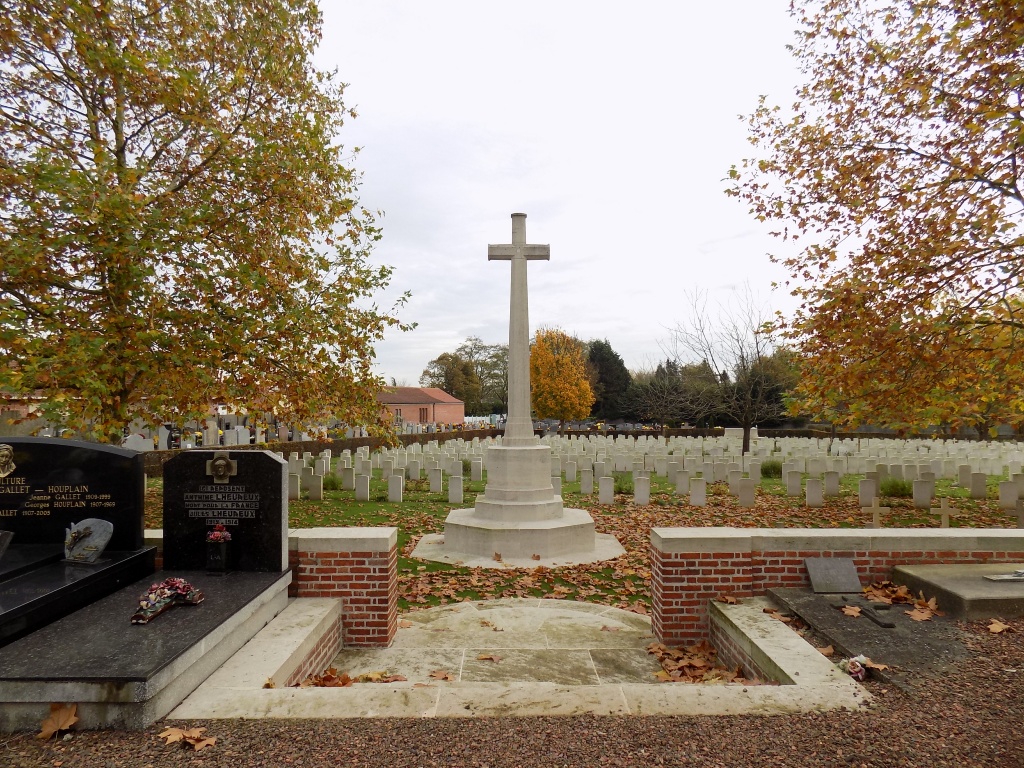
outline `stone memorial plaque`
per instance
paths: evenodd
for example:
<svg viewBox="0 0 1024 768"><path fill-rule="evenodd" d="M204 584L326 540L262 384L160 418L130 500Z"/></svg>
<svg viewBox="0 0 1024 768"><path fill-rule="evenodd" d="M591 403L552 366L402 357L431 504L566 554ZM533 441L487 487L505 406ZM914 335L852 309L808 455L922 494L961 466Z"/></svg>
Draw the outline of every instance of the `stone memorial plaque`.
<svg viewBox="0 0 1024 768"><path fill-rule="evenodd" d="M113 533L113 526L108 521L95 518L88 518L72 525L67 531L64 546L64 552L65 560L80 563L96 563L106 548Z"/></svg>
<svg viewBox="0 0 1024 768"><path fill-rule="evenodd" d="M1005 574L991 575L984 575L983 578L990 581L997 581L1015 583L1019 583L1024 582L1024 569L1018 569ZM0 545L0 552L2 552L2 545Z"/></svg>
<svg viewBox="0 0 1024 768"><path fill-rule="evenodd" d="M0 437L0 527L15 534L16 546L32 544L52 544L60 552L68 529L73 523L93 516L107 521L114 527L107 548L112 551L132 551L142 549L144 540L144 475L142 454L132 451L99 444L51 438L26 438Z"/></svg>
<svg viewBox="0 0 1024 768"><path fill-rule="evenodd" d="M227 569L231 571L257 571L280 572L287 570L288 463L270 451L202 451L194 450L174 456L164 466L164 555L163 566L165 570L204 570L206 566L206 534L217 525L223 525L231 535L227 553Z"/></svg>
<svg viewBox="0 0 1024 768"><path fill-rule="evenodd" d="M820 594L847 593L861 593L862 587L853 560L848 558L806 558L804 562L807 569L813 592Z"/></svg>

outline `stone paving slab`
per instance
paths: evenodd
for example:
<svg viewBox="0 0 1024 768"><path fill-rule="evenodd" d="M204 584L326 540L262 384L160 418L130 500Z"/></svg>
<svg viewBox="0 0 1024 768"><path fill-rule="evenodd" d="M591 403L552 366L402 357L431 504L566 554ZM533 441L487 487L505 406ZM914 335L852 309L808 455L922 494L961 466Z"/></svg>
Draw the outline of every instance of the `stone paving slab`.
<svg viewBox="0 0 1024 768"><path fill-rule="evenodd" d="M261 668L259 681L243 671L209 680L170 715L170 719L256 718L451 717L580 715L649 715L768 714L858 707L870 699L864 689L829 665L811 646L789 631L779 639L779 623L762 612L762 601L752 600L744 606L726 606L735 625L756 633L769 654L775 647L787 660L783 666L796 665L807 674L792 674L796 685L698 685L658 683L654 676L660 665L645 651L650 639L648 618L593 604L548 600L503 600L452 605L404 615L402 620L415 626L400 627L394 648L345 650L334 660L338 670L354 674L384 671L405 675L408 680L394 683L358 683L342 688L260 688L267 672ZM559 647L497 647L493 640L507 634L480 626L482 618L496 625L499 618L521 625L532 621L536 634ZM575 616L582 637L632 636L632 647L585 647L585 640L570 638L571 616ZM427 637L425 628L435 628L434 637L448 637L446 646L414 644ZM436 669L451 673L452 681L441 681L430 676ZM599 629L617 622L624 628L615 633ZM499 663L476 658L493 653L502 657ZM284 638L274 638L282 644L282 658L289 656ZM557 628L544 635L544 625L552 621ZM489 644L476 644L474 637L488 637Z"/></svg>

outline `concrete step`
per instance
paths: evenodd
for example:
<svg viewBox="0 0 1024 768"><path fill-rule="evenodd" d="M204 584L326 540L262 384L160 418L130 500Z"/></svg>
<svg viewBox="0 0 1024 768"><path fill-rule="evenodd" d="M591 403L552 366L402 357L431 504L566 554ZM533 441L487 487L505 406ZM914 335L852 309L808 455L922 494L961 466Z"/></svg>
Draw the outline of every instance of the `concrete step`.
<svg viewBox="0 0 1024 768"><path fill-rule="evenodd" d="M988 620L992 618L1013 619L1024 616L1024 582L1002 582L986 580L985 576L1008 574L1024 567L1024 563L916 565L894 567L892 579L894 583L905 585L915 593L923 591L927 598L935 597L941 610L953 618L972 621Z"/></svg>

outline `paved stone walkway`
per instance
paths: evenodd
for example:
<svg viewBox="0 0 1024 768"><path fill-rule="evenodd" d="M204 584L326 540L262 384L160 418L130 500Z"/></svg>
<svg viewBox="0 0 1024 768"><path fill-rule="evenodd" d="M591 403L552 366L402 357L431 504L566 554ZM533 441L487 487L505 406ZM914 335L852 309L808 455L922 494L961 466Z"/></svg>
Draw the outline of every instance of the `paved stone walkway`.
<svg viewBox="0 0 1024 768"><path fill-rule="evenodd" d="M654 676L661 666L645 649L652 640L650 618L607 606L542 599L538 600L503 600L475 603L462 603L404 614L393 647L381 650L343 649L333 666L352 677L385 670L390 674L400 674L413 683L436 683L435 673L445 672L454 683L551 683L568 686L586 686L616 684L658 684Z"/></svg>

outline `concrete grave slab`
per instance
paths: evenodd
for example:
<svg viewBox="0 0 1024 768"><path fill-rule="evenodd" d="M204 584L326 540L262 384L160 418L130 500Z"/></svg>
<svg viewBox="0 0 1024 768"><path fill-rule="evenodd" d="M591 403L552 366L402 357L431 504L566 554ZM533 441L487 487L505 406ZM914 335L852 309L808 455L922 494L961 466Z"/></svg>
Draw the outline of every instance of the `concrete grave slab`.
<svg viewBox="0 0 1024 768"><path fill-rule="evenodd" d="M984 577L1012 573L1016 570L1024 568L1024 562L1012 563L964 564L904 566L898 566L893 569L893 581L907 586L915 593L923 590L927 597L936 597L940 608L951 617L973 621L993 618L1012 619L1024 616L1024 583L988 580Z"/></svg>

